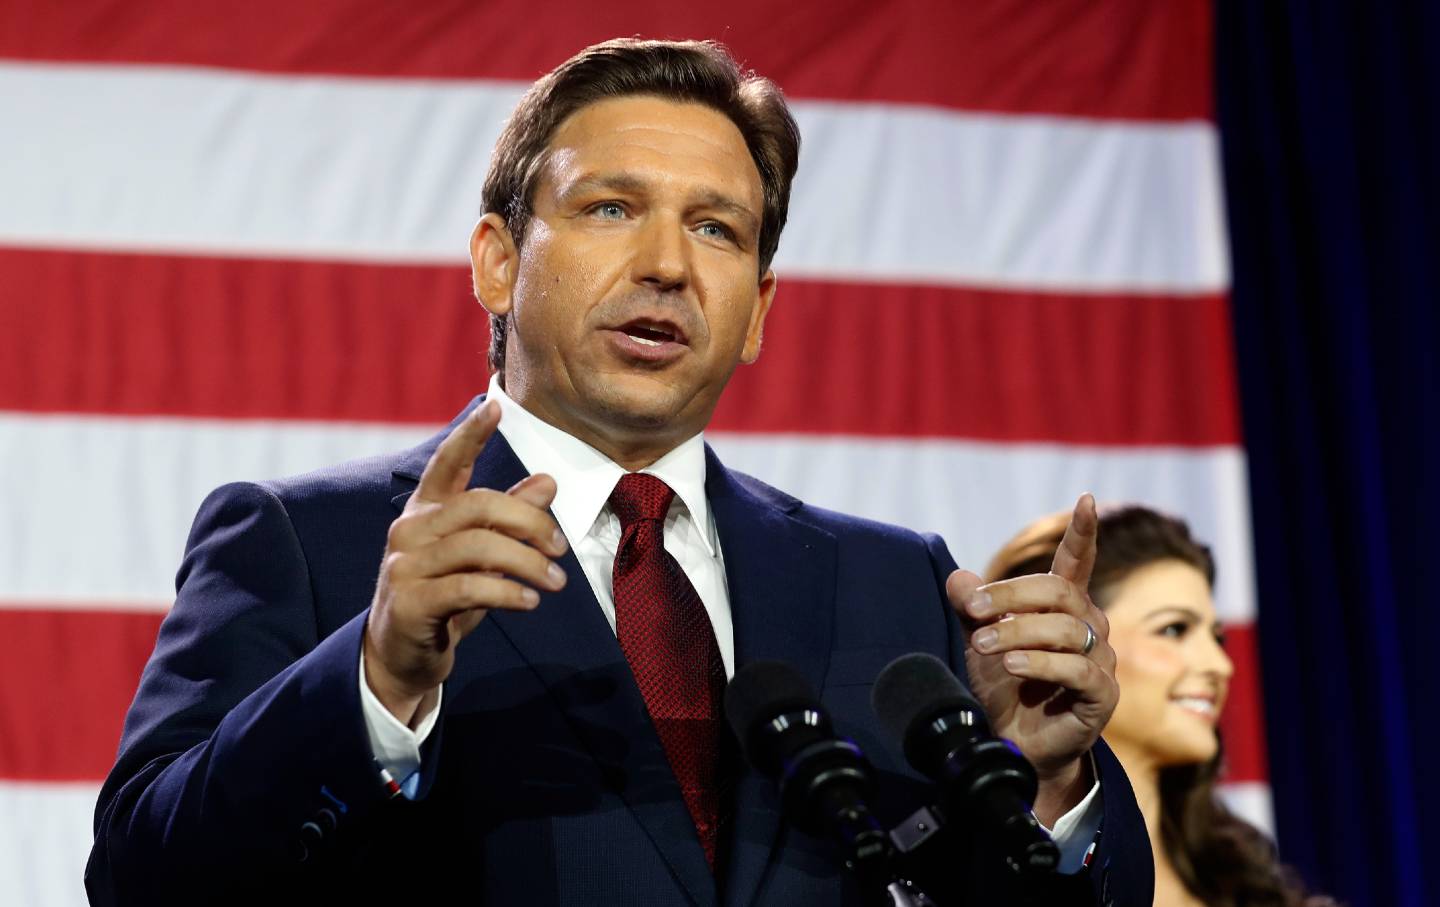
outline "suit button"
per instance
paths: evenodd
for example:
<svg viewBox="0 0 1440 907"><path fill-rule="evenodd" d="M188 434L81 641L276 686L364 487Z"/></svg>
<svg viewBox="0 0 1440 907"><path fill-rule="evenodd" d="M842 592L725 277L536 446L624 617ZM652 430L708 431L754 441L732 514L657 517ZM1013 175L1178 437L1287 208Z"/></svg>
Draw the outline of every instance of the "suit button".
<svg viewBox="0 0 1440 907"><path fill-rule="evenodd" d="M311 821L307 821L300 827L298 840L296 841L294 850L296 862L303 863L308 861L314 850L322 841L325 833L318 823Z"/></svg>

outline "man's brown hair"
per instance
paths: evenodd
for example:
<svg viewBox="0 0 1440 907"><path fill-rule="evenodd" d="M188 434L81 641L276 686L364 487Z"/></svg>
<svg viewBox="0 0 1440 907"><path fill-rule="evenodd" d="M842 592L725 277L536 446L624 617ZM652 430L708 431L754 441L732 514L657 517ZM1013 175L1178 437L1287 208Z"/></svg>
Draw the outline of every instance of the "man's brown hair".
<svg viewBox="0 0 1440 907"><path fill-rule="evenodd" d="M532 211L533 197L554 132L569 116L587 105L604 99L641 95L702 104L725 114L739 128L761 177L764 205L759 236L759 273L763 275L773 259L786 220L791 184L798 165L800 133L778 87L769 80L742 70L722 45L711 41L657 41L626 38L611 40L586 48L537 81L521 99L497 141L482 192L482 213L501 214L517 246L522 245ZM504 371L507 317L492 315L489 361L492 370Z"/></svg>

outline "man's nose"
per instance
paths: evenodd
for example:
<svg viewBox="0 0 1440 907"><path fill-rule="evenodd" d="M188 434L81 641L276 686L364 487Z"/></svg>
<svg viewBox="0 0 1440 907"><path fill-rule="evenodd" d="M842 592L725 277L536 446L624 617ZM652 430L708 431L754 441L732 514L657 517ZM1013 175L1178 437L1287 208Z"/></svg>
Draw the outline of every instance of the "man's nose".
<svg viewBox="0 0 1440 907"><path fill-rule="evenodd" d="M662 216L649 217L637 236L637 247L634 251L633 268L633 281L660 291L682 290L688 283L690 266L684 226L678 219Z"/></svg>

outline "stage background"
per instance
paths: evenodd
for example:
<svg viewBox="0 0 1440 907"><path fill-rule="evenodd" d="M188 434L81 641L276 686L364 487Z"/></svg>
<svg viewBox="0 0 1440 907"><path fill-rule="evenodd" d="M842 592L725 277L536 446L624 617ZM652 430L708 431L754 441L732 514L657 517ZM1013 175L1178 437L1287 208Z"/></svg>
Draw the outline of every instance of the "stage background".
<svg viewBox="0 0 1440 907"><path fill-rule="evenodd" d="M1102 502L1141 501L1181 513L1218 551L1220 606L1237 672L1224 725L1230 757L1225 796L1261 826L1271 825L1257 670L1251 524L1229 300L1230 275L1213 92L1212 8L1202 1L733 3L710 15L643 0L553 10L535 2L260 1L220 8L174 0L9 2L0 8L0 640L0 904L78 905L95 792L113 757L123 714L166 608L188 524L204 493L225 481L272 477L418 442L485 387L486 320L470 294L465 251L493 138L526 83L586 43L616 35L716 38L787 91L804 133L801 169L776 265L782 283L760 363L738 373L708 436L724 459L817 504L943 533L959 561L978 569L1018 527L1093 490Z"/></svg>
<svg viewBox="0 0 1440 907"><path fill-rule="evenodd" d="M1284 854L1322 889L1353 905L1429 907L1440 903L1440 886L1422 862L1440 846L1439 736L1435 728L1440 689L1435 650L1440 631L1435 578L1435 532L1440 505L1440 124L1440 3L1360 3L1337 0L1225 0L1218 16L1219 107L1235 266L1234 303L1245 429L1250 455L1260 599L1259 621L1276 815Z"/></svg>

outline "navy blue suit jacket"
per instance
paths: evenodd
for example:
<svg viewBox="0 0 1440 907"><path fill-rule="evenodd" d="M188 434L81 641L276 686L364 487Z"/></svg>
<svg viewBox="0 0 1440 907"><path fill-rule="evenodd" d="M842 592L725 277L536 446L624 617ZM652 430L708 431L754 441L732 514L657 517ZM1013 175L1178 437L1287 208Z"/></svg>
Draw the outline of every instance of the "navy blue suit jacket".
<svg viewBox="0 0 1440 907"><path fill-rule="evenodd" d="M387 798L372 758L357 689L361 642L388 530L444 433L411 450L281 481L223 486L201 505L177 580L177 601L165 621L125 725L119 758L100 795L86 889L96 904L301 903L460 902L477 905L802 905L858 902L828 843L802 834L781 820L772 783L747 771L739 775L719 872L712 874L626 661L573 553L560 560L572 581L530 613L492 612L460 646L436 728L423 750L422 787L416 800ZM841 732L856 740L881 771L880 812L894 822L922 803L924 792L880 729L869 704L870 684L886 662L907 652L932 652L963 672L961 629L942 592L953 563L939 538L820 510L722 466L708 450L707 491L721 539L733 615L736 664L775 658L796 667L819 692ZM1104 744L1096 749L1105 802L1104 832L1079 902L1150 905L1150 845L1127 781ZM472 485L504 489L526 473L498 434L476 461Z"/></svg>

